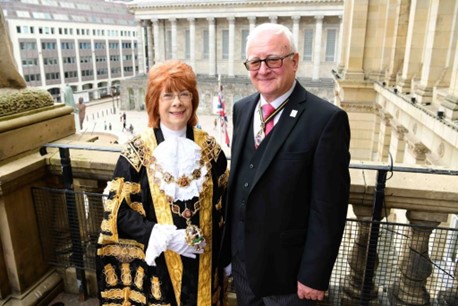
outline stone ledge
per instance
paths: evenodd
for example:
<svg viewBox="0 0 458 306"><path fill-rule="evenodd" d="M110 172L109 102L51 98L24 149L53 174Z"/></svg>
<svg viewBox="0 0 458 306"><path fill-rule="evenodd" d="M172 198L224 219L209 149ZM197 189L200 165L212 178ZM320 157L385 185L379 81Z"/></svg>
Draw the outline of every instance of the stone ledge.
<svg viewBox="0 0 458 306"><path fill-rule="evenodd" d="M40 109L39 111L21 114L21 116L10 116L3 118L0 122L0 141L2 145L0 148L0 161L16 156L28 151L37 150L44 144L66 137L75 133L75 123L74 116L70 107L62 106L57 105L53 107Z"/></svg>

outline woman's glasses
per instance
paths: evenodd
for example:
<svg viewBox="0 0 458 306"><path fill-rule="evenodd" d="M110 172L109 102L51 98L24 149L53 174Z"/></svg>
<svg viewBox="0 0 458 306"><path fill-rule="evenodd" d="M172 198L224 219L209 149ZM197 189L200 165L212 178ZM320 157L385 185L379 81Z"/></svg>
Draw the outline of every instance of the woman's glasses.
<svg viewBox="0 0 458 306"><path fill-rule="evenodd" d="M184 91L177 94L166 92L161 94L161 99L164 101L169 102L174 100L176 96L179 100L183 102L187 102L191 100L192 98L192 93L188 91Z"/></svg>

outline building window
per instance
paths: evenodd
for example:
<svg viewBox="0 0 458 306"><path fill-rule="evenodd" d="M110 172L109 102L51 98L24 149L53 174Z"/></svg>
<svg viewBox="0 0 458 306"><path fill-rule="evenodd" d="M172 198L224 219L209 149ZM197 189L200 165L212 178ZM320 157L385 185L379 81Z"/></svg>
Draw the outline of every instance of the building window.
<svg viewBox="0 0 458 306"><path fill-rule="evenodd" d="M93 76L93 70L82 70L81 73L83 77L86 76Z"/></svg>
<svg viewBox="0 0 458 306"><path fill-rule="evenodd" d="M326 57L325 58L326 62L333 62L335 61L336 45L336 37L337 31L334 29L330 29L327 31L326 48L326 54L325 52Z"/></svg>
<svg viewBox="0 0 458 306"><path fill-rule="evenodd" d="M82 56L84 57L80 57L80 63L92 63L92 56Z"/></svg>
<svg viewBox="0 0 458 306"><path fill-rule="evenodd" d="M222 30L222 59L227 59L229 58L228 53L229 55L229 31L227 30Z"/></svg>
<svg viewBox="0 0 458 306"><path fill-rule="evenodd" d="M25 77L24 78L26 82L33 82L40 81L41 79L40 75L38 74L27 74L23 76Z"/></svg>
<svg viewBox="0 0 458 306"><path fill-rule="evenodd" d="M59 75L59 73L57 72L53 72L51 73L46 73L45 76L46 80L56 80L60 78Z"/></svg>
<svg viewBox="0 0 458 306"><path fill-rule="evenodd" d="M106 68L100 68L98 69L97 70L97 76L106 75L108 74L108 69Z"/></svg>
<svg viewBox="0 0 458 306"><path fill-rule="evenodd" d="M95 42L94 45L94 49L105 49L105 43L103 42Z"/></svg>
<svg viewBox="0 0 458 306"><path fill-rule="evenodd" d="M241 58L242 60L246 59L246 48L247 38L249 34L249 30L242 30L241 37Z"/></svg>
<svg viewBox="0 0 458 306"><path fill-rule="evenodd" d="M30 18L30 15L28 11L22 11L18 10L16 13L18 17L25 18Z"/></svg>
<svg viewBox="0 0 458 306"><path fill-rule="evenodd" d="M68 50L70 49L74 49L74 43L72 42L62 42L61 45L61 49L63 49L64 51L64 49Z"/></svg>
<svg viewBox="0 0 458 306"><path fill-rule="evenodd" d="M104 56L96 56L96 62L106 62L107 60L108 59Z"/></svg>
<svg viewBox="0 0 458 306"><path fill-rule="evenodd" d="M64 64L74 64L75 62L75 57L63 57L62 61L63 61Z"/></svg>
<svg viewBox="0 0 458 306"><path fill-rule="evenodd" d="M45 50L52 50L56 49L56 43L54 42L42 42L42 49Z"/></svg>
<svg viewBox="0 0 458 306"><path fill-rule="evenodd" d="M33 67L38 65L38 59L36 58L27 58L22 60L22 66L25 67Z"/></svg>
<svg viewBox="0 0 458 306"><path fill-rule="evenodd" d="M313 30L305 30L304 37L304 45L303 60L306 61L312 61L313 40Z"/></svg>
<svg viewBox="0 0 458 306"><path fill-rule="evenodd" d="M58 62L57 58L43 58L43 61L44 65L57 65L58 63Z"/></svg>
<svg viewBox="0 0 458 306"><path fill-rule="evenodd" d="M209 57L209 34L208 30L204 30L203 33L203 57L204 59L208 59Z"/></svg>
<svg viewBox="0 0 458 306"><path fill-rule="evenodd" d="M185 57L186 59L190 59L190 32L191 31L187 30L185 32Z"/></svg>
<svg viewBox="0 0 458 306"><path fill-rule="evenodd" d="M77 71L66 71L68 72L64 72L64 76L66 79L69 78L77 78L78 76L78 75Z"/></svg>
<svg viewBox="0 0 458 306"><path fill-rule="evenodd" d="M21 42L20 45L20 49L23 50L35 50L36 48L36 43L34 42Z"/></svg>

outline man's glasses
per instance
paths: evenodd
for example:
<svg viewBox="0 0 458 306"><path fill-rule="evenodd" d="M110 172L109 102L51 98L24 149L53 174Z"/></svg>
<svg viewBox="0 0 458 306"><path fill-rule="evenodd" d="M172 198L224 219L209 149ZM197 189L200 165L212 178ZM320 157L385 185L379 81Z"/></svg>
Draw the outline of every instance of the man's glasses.
<svg viewBox="0 0 458 306"><path fill-rule="evenodd" d="M164 101L169 102L174 100L176 96L179 100L183 102L187 102L191 100L192 98L192 93L188 91L184 91L177 94L166 92L161 94L161 99Z"/></svg>
<svg viewBox="0 0 458 306"><path fill-rule="evenodd" d="M282 57L276 56L271 56L264 59L255 58L255 59L245 61L244 64L247 70L252 71L256 71L260 69L261 65L262 62L266 62L265 63L268 68L278 68L282 67L284 59L295 54L295 52L292 52Z"/></svg>

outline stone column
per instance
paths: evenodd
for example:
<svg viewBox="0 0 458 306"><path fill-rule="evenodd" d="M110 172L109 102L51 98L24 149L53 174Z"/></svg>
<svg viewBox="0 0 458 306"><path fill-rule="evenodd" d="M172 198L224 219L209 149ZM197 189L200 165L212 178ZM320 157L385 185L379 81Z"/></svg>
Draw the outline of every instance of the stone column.
<svg viewBox="0 0 458 306"><path fill-rule="evenodd" d="M383 116L380 126L379 140L378 145L378 160L381 161L388 161L389 151L390 151L391 133L391 122L392 116L388 113L384 113Z"/></svg>
<svg viewBox="0 0 458 306"><path fill-rule="evenodd" d="M343 44L344 44L343 39L343 18L342 16L338 16L339 20L340 20L339 25L338 43L338 47L337 49L338 51L336 59L336 63L337 63L339 68L340 68L341 60L341 56L343 52L344 47Z"/></svg>
<svg viewBox="0 0 458 306"><path fill-rule="evenodd" d="M230 77L234 77L234 61L235 41L235 17L232 16L227 18L229 25L229 36L228 40L229 45L228 64L228 76Z"/></svg>
<svg viewBox="0 0 458 306"><path fill-rule="evenodd" d="M146 44L147 48L147 69L149 72L149 69L153 66L154 62L154 54L153 56L154 47L152 31L152 22L150 21L145 21L145 23L147 31L147 40Z"/></svg>
<svg viewBox="0 0 458 306"><path fill-rule="evenodd" d="M196 58L195 47L195 32L196 34L195 27L195 18L188 18L189 23L190 43L190 65L195 69Z"/></svg>
<svg viewBox="0 0 458 306"><path fill-rule="evenodd" d="M432 272L432 264L430 259L428 246L431 234L434 228L442 222L447 220L448 215L444 213L426 213L408 210L406 216L412 226L410 230L408 241L401 256L400 269L401 276L399 281L392 286L389 291L389 296L391 305L430 305L430 295L425 286L428 278Z"/></svg>
<svg viewBox="0 0 458 306"><path fill-rule="evenodd" d="M178 58L177 57L177 22L176 18L170 18L169 20L171 24L171 53L172 51L171 57L174 59Z"/></svg>
<svg viewBox="0 0 458 306"><path fill-rule="evenodd" d="M444 80L446 72L451 64L449 53L451 47L450 42L453 41L456 29L455 23L456 5L456 1L446 1L432 0L428 11L426 37L422 59L423 63L421 73L421 78L419 83L415 89L415 96L420 103L428 105L432 102L433 96L433 87L438 86L440 87Z"/></svg>
<svg viewBox="0 0 458 306"><path fill-rule="evenodd" d="M420 142L415 142L417 143L409 143L408 145L409 155L405 155L405 162L411 164L425 165L426 163L426 159L427 155L430 151L424 144Z"/></svg>
<svg viewBox="0 0 458 306"><path fill-rule="evenodd" d="M353 205L353 210L359 222L357 223L358 231L352 245L348 258L348 262L350 269L350 273L344 276L343 281L343 294L341 300L341 306L349 306L358 305L361 297L363 284L363 279L365 268L365 264L367 260L366 252L369 241L370 233L370 222L372 219L372 207L368 206L363 206ZM376 300L378 292L373 282L370 297L369 305L372 306L378 305ZM379 262L377 258L375 262Z"/></svg>
<svg viewBox="0 0 458 306"><path fill-rule="evenodd" d="M139 73L142 74L146 73L145 65L144 48L144 40L143 29L144 25L142 19L138 21L137 29L138 43L137 41L138 46L137 57L138 57L138 61ZM94 63L95 65L95 61L94 59Z"/></svg>
<svg viewBox="0 0 458 306"><path fill-rule="evenodd" d="M255 28L256 24L256 17L254 16L248 16L247 18L249 22L249 28L250 32Z"/></svg>
<svg viewBox="0 0 458 306"><path fill-rule="evenodd" d="M379 160L380 153L378 151L378 146L380 134L380 131L381 123L383 115L383 111L381 105L377 104L375 104L375 118L373 126L373 130L371 144L371 153L370 160Z"/></svg>
<svg viewBox="0 0 458 306"><path fill-rule="evenodd" d="M319 80L320 78L319 71L320 73L321 53L321 48L322 32L323 16L315 16L316 21L315 32L314 50L313 53L313 65L312 80Z"/></svg>
<svg viewBox="0 0 458 306"><path fill-rule="evenodd" d="M299 15L295 15L291 17L293 22L293 28L292 30L294 42L297 49L298 50L300 49L298 44L299 42L299 27L300 17Z"/></svg>
<svg viewBox="0 0 458 306"><path fill-rule="evenodd" d="M369 0L360 0L356 5L354 1L344 1L344 9L345 13L349 12L351 13L345 16L349 16L348 25L351 29L348 34L348 38L346 40L347 46L342 59L344 67L343 74L344 74L343 78L347 80L352 80L359 81L364 79L363 66L363 62L365 57L366 33L366 25L368 21L368 14Z"/></svg>
<svg viewBox="0 0 458 306"><path fill-rule="evenodd" d="M406 147L405 134L409 132L408 131L404 126L400 125L399 125L394 128L394 131L396 135L396 137L391 137L391 143L390 147L392 152L393 152L393 161L396 163L403 163L404 161L405 147Z"/></svg>
<svg viewBox="0 0 458 306"><path fill-rule="evenodd" d="M394 24L394 28L392 34L387 33L387 42L389 49L387 47L387 52L392 53L386 55L389 59L388 65L388 69L385 76L385 82L390 86L395 84L397 75L399 71L401 71L404 58L406 40L408 25L408 14L403 13L408 10L410 0L400 0L398 4L390 10L395 16ZM392 2L390 6L394 6Z"/></svg>
<svg viewBox="0 0 458 306"><path fill-rule="evenodd" d="M428 6L429 2L420 0L412 0L410 3L410 10L408 19L409 21L408 25L403 65L401 77L397 84L397 87L400 92L412 92L411 83L413 78L420 78L423 49L427 19Z"/></svg>
<svg viewBox="0 0 458 306"><path fill-rule="evenodd" d="M215 30L216 32L215 25L215 18L213 17L209 17L208 19L207 17L209 29L209 75L211 76L215 76L216 74L216 51Z"/></svg>
<svg viewBox="0 0 458 306"><path fill-rule="evenodd" d="M274 15L270 16L269 17L269 21L272 23L277 23L278 16Z"/></svg>
<svg viewBox="0 0 458 306"><path fill-rule="evenodd" d="M342 17L341 27L340 31L341 43L338 66L338 74L342 74L346 68L347 64L347 55L349 52L349 43L351 31L348 30L351 29L351 23L353 11L352 7L352 1L345 1L344 4L344 9Z"/></svg>
<svg viewBox="0 0 458 306"><path fill-rule="evenodd" d="M458 48L455 48L455 53L452 52L453 61L453 65L451 74L451 78L447 96L445 98L441 103L443 107L446 118L453 120L458 120ZM456 15L454 23L458 22Z"/></svg>
<svg viewBox="0 0 458 306"><path fill-rule="evenodd" d="M371 80L382 80L384 76L384 71L387 67L385 56L384 57L385 50L389 48L390 43L386 37L392 35L392 25L393 23L391 19L393 14L390 10L389 3L394 1L381 1L374 5L370 0L371 4L369 7L369 14L370 18L368 23L367 32L370 33L366 38L364 66L366 77Z"/></svg>
<svg viewBox="0 0 458 306"><path fill-rule="evenodd" d="M160 39L159 22L157 18L156 18L151 19L151 20L153 28L153 35L154 47L153 49L154 53L154 57L155 61L157 61L164 58L164 52L161 52L163 49L160 48Z"/></svg>

